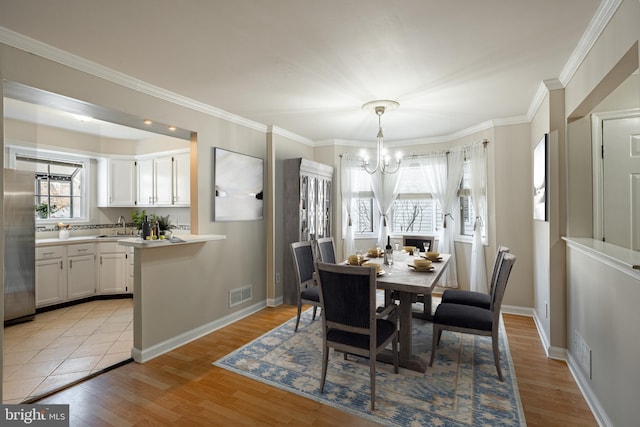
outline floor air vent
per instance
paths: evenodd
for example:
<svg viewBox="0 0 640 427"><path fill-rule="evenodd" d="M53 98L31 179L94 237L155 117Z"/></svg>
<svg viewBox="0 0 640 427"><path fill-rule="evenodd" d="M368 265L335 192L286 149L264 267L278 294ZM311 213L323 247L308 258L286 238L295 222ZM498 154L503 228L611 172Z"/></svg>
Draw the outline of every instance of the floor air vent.
<svg viewBox="0 0 640 427"><path fill-rule="evenodd" d="M229 292L229 308L239 304L252 299L252 285L248 285L241 288L234 289Z"/></svg>

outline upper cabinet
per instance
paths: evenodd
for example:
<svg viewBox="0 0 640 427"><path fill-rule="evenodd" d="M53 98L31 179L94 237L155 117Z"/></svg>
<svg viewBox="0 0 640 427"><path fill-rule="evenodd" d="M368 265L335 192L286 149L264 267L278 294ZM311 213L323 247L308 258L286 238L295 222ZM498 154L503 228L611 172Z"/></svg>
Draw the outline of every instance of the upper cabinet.
<svg viewBox="0 0 640 427"><path fill-rule="evenodd" d="M189 196L190 186L189 176L190 172L189 153L183 153L170 156L165 156L152 159L142 159L138 160L138 206L189 206L190 202Z"/></svg>
<svg viewBox="0 0 640 427"><path fill-rule="evenodd" d="M173 156L173 176L174 180L173 189L173 204L180 206L190 206L190 153L187 152Z"/></svg>
<svg viewBox="0 0 640 427"><path fill-rule="evenodd" d="M98 159L98 206L103 207L125 206L129 207L138 206L144 207L151 206L183 206L188 207L190 203L190 152L161 156L152 158L142 157L135 159Z"/></svg>
<svg viewBox="0 0 640 427"><path fill-rule="evenodd" d="M133 159L112 159L100 158L98 161L98 207L119 206L131 207L136 205L137 195L137 189L136 182L137 178L136 161Z"/></svg>

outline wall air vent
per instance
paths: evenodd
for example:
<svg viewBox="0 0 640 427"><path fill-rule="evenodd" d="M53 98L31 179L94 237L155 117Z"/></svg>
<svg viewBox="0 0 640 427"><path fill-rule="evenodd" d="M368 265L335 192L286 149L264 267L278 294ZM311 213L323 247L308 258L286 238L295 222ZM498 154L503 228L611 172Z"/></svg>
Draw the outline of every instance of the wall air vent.
<svg viewBox="0 0 640 427"><path fill-rule="evenodd" d="M229 307L233 307L247 301L251 300L253 296L252 293L252 285L247 285L247 286L229 291Z"/></svg>

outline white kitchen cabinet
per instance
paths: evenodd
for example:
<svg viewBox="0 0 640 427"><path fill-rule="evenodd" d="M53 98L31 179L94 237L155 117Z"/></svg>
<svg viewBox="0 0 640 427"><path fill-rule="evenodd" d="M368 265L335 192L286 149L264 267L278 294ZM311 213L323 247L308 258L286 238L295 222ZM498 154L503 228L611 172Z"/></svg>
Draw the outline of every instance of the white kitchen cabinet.
<svg viewBox="0 0 640 427"><path fill-rule="evenodd" d="M129 278L129 265L128 248L118 245L117 242L107 242L99 244L98 265L98 279L99 293L104 294L125 293L130 292L130 288L128 284Z"/></svg>
<svg viewBox="0 0 640 427"><path fill-rule="evenodd" d="M173 190L173 205L190 206L190 153L183 153L173 156L173 177L174 181Z"/></svg>
<svg viewBox="0 0 640 427"><path fill-rule="evenodd" d="M135 159L114 159L102 158L98 160L98 207L119 206L124 206L131 207L136 205L137 197L137 171Z"/></svg>
<svg viewBox="0 0 640 427"><path fill-rule="evenodd" d="M48 247L36 248L35 267L36 308L61 303L66 300L67 285L66 266L66 248L63 246L50 246Z"/></svg>
<svg viewBox="0 0 640 427"><path fill-rule="evenodd" d="M85 243L83 244L72 244L67 246L67 299L71 300L91 296L96 293L95 243Z"/></svg>
<svg viewBox="0 0 640 427"><path fill-rule="evenodd" d="M172 188L173 184L173 157L169 156L156 159L155 162L155 205L173 205L173 192Z"/></svg>
<svg viewBox="0 0 640 427"><path fill-rule="evenodd" d="M190 183L189 179L190 175L190 157L189 153L183 153L170 156L164 156L151 159L137 159L138 206L189 206Z"/></svg>

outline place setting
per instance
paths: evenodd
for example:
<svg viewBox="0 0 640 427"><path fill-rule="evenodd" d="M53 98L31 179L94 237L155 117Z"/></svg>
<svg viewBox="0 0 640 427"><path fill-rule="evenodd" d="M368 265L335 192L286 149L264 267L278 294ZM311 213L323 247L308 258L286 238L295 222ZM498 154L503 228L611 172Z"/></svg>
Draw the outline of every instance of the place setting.
<svg viewBox="0 0 640 427"><path fill-rule="evenodd" d="M432 260L420 257L414 259L412 264L410 263L407 264L413 271L418 272L431 272L435 271L435 267L432 264Z"/></svg>

